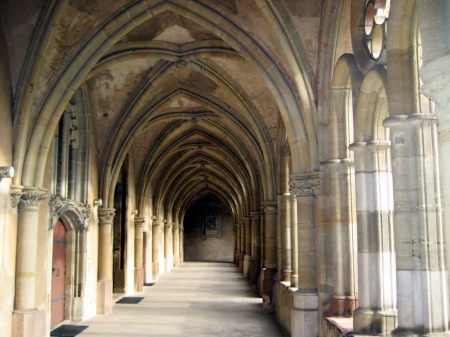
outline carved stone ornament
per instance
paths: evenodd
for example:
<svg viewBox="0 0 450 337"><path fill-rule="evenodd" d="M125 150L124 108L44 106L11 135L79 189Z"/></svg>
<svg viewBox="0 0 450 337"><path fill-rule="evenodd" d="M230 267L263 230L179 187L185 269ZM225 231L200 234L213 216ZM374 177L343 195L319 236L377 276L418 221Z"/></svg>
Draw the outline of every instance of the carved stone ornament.
<svg viewBox="0 0 450 337"><path fill-rule="evenodd" d="M44 199L48 198L48 193L44 190L22 190L16 189L11 191L10 196L11 200L11 204L14 208L18 206L20 210L29 209L38 209L41 205Z"/></svg>
<svg viewBox="0 0 450 337"><path fill-rule="evenodd" d="M49 230L52 230L56 224L59 218L65 218L69 223L73 225L76 231L86 231L89 229L91 212L89 203L78 203L72 200L60 197L59 195L52 195L49 202L50 212L50 219Z"/></svg>
<svg viewBox="0 0 450 337"><path fill-rule="evenodd" d="M139 227L143 227L143 226L146 221L145 217L135 217L134 220L134 224L136 228Z"/></svg>
<svg viewBox="0 0 450 337"><path fill-rule="evenodd" d="M115 214L115 209L113 208L99 208L98 210L99 224L109 224L113 221Z"/></svg>
<svg viewBox="0 0 450 337"><path fill-rule="evenodd" d="M296 179L289 181L290 192L295 194L297 197L304 196L316 196L320 190L321 184L321 177L308 177L306 178Z"/></svg>

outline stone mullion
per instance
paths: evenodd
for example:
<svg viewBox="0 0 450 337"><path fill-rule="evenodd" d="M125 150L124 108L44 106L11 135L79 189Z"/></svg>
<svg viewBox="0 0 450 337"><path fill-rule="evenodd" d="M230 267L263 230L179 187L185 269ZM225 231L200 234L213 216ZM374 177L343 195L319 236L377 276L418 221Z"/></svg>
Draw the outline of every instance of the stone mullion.
<svg viewBox="0 0 450 337"><path fill-rule="evenodd" d="M113 305L112 301L113 283L112 285L113 271L112 267L113 263L113 254L112 231L112 227L115 214L115 209L107 208L98 208L99 226L99 236L98 277L99 281L97 287L98 296L97 297L97 312L103 314L111 314Z"/></svg>
<svg viewBox="0 0 450 337"><path fill-rule="evenodd" d="M444 244L443 227L441 215L441 202L438 160L437 119L434 114L413 114L408 116L404 115L391 117L385 120L384 125L390 128L392 143L392 154L394 186L395 210L394 214L395 226L395 244L397 260L398 298L398 328L392 332L392 336L421 336L438 333L444 335L449 335L447 323L448 316L446 275L444 253Z"/></svg>
<svg viewBox="0 0 450 337"><path fill-rule="evenodd" d="M320 188L320 178L315 174L295 175L291 176L290 187L290 191L296 195L297 205L298 255L298 267L299 269L297 290L294 294L294 305L291 312L291 328L293 336L314 337L318 335L319 326L318 307L317 276L317 258L316 235L316 196Z"/></svg>
<svg viewBox="0 0 450 337"><path fill-rule="evenodd" d="M359 306L354 313L354 332L358 334L371 335L388 335L395 328L397 316L396 303L395 253L393 243L393 226L392 215L393 207L392 184L392 175L390 165L389 149L390 141L372 141L351 144L350 149L355 152L355 168L358 245L358 278Z"/></svg>

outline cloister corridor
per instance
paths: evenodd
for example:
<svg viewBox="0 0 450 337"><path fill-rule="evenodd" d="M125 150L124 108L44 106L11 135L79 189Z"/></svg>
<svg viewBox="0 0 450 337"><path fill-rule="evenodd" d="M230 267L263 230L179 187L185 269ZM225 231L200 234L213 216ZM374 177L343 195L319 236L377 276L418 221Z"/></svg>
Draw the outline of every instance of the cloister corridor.
<svg viewBox="0 0 450 337"><path fill-rule="evenodd" d="M135 296L146 297L138 304L114 304L112 315L101 315L77 324L90 326L80 336L198 336L265 336L276 337L288 336L277 322L273 315L263 312L261 305L261 298L256 296L236 266L231 263L185 262L162 276L153 286L146 286L143 291L129 296Z"/></svg>

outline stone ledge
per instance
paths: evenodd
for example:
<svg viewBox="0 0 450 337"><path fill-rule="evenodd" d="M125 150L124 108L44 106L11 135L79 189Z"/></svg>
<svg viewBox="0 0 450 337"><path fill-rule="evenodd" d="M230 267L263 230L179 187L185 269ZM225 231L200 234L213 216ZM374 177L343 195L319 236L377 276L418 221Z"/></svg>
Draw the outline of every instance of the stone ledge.
<svg viewBox="0 0 450 337"><path fill-rule="evenodd" d="M332 325L337 331L342 336L353 336L353 318L339 317L325 317L325 321L327 322L327 325Z"/></svg>

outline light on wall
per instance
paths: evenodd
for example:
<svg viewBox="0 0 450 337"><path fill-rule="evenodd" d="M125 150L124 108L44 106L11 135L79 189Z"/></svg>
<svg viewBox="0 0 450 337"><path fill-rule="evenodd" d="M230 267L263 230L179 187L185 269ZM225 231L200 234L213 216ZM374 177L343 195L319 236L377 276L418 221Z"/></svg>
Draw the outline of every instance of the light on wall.
<svg viewBox="0 0 450 337"><path fill-rule="evenodd" d="M134 210L132 210L131 213L133 215L138 215L138 210L136 209Z"/></svg>
<svg viewBox="0 0 450 337"><path fill-rule="evenodd" d="M5 178L13 178L15 173L14 167L10 166L1 166L0 169L0 179Z"/></svg>
<svg viewBox="0 0 450 337"><path fill-rule="evenodd" d="M95 206L96 206L100 206L98 207L102 206L102 199L94 199L93 203L95 208Z"/></svg>

